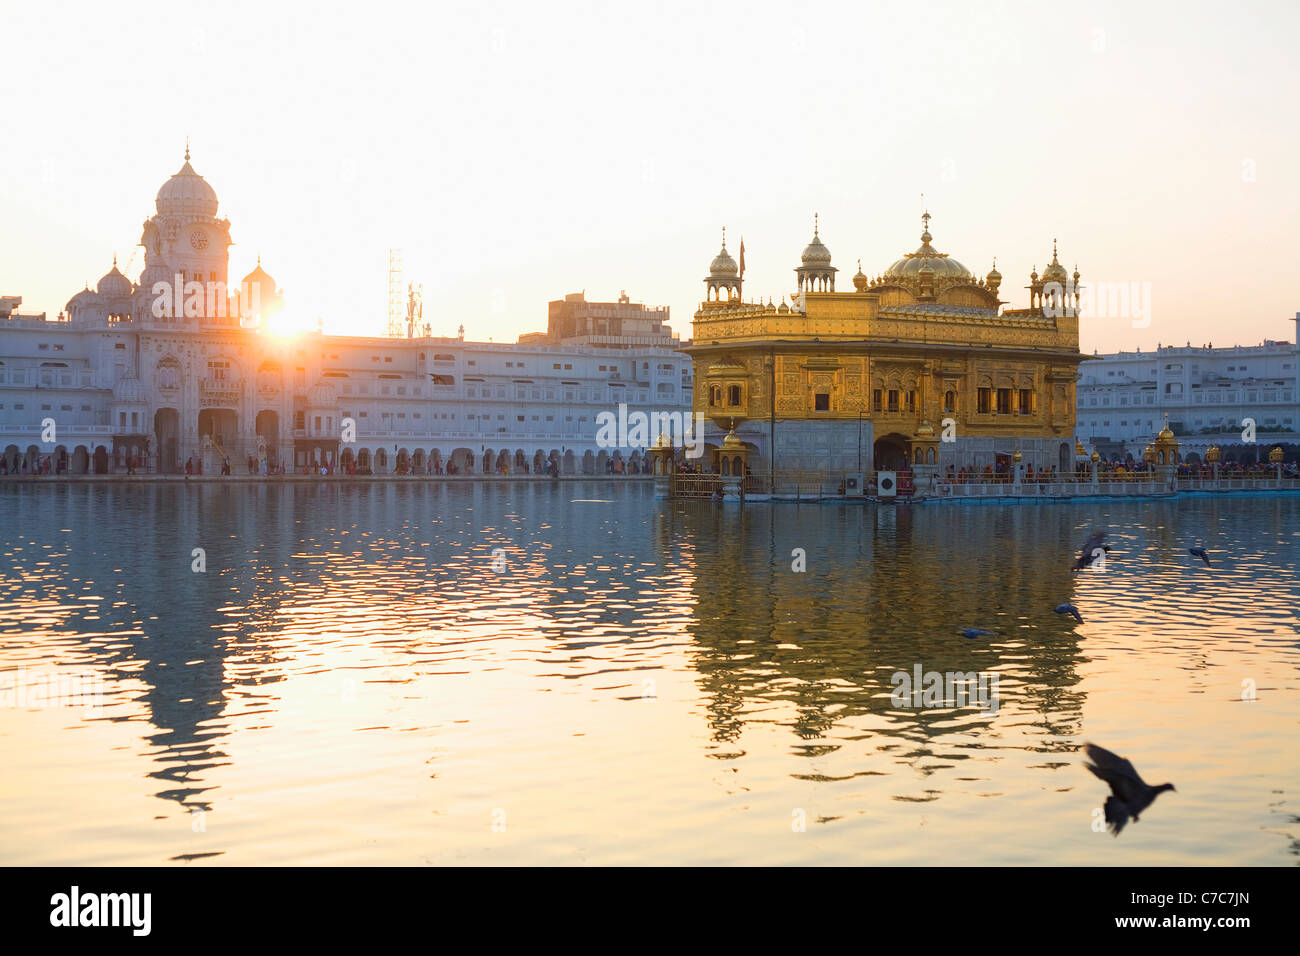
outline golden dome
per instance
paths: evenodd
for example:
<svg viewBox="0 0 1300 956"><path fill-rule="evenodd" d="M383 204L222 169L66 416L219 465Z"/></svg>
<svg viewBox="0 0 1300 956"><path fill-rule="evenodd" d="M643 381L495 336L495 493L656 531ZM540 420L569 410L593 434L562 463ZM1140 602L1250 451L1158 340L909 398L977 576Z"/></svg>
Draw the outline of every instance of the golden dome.
<svg viewBox="0 0 1300 956"><path fill-rule="evenodd" d="M726 249L724 244L719 254L712 260L710 268L710 277L722 278L738 276L738 266Z"/></svg>
<svg viewBox="0 0 1300 956"><path fill-rule="evenodd" d="M853 283L856 290L860 292L865 291L869 285L869 281L866 275L862 272L860 258L858 261L858 271L853 277Z"/></svg>
<svg viewBox="0 0 1300 956"><path fill-rule="evenodd" d="M934 435L934 430L928 420L921 423L916 430L916 437L930 437Z"/></svg>
<svg viewBox="0 0 1300 956"><path fill-rule="evenodd" d="M1147 445L1144 450L1143 455L1143 460L1149 463L1155 461L1155 453L1154 449L1151 445Z"/></svg>
<svg viewBox="0 0 1300 956"><path fill-rule="evenodd" d="M1056 246L1056 241L1054 238L1053 247L1053 256L1051 262L1044 272L1042 278L1044 283L1051 282L1057 282L1064 284L1068 278L1067 270L1059 263Z"/></svg>
<svg viewBox="0 0 1300 956"><path fill-rule="evenodd" d="M728 451L743 450L744 446L743 442L737 436L733 426L724 439L722 447Z"/></svg>
<svg viewBox="0 0 1300 956"><path fill-rule="evenodd" d="M1017 448L1014 452L1012 457L1014 462L1019 463L1022 459L1022 452Z"/></svg>
<svg viewBox="0 0 1300 956"><path fill-rule="evenodd" d="M831 254L829 250L820 239L816 230L814 237L801 253L801 263L806 267L814 267L829 266L831 262Z"/></svg>
<svg viewBox="0 0 1300 956"><path fill-rule="evenodd" d="M1284 454L1280 446L1275 446L1269 453L1269 459L1270 463L1278 463L1282 461L1284 457Z"/></svg>
<svg viewBox="0 0 1300 956"><path fill-rule="evenodd" d="M1075 453L1076 456L1085 456L1087 453L1085 448L1081 442L1076 438Z"/></svg>
<svg viewBox="0 0 1300 956"><path fill-rule="evenodd" d="M1090 460L1095 463L1100 460L1100 455L1095 449L1090 456Z"/></svg>
<svg viewBox="0 0 1300 956"><path fill-rule="evenodd" d="M1173 441L1175 438L1174 433L1169 428L1167 424L1158 434L1158 439L1163 442Z"/></svg>
<svg viewBox="0 0 1300 956"><path fill-rule="evenodd" d="M930 245L932 237L928 230L928 223L930 216L927 211L923 216L925 227L921 237L922 245L915 251L894 262L885 273L886 277L914 276L923 271L928 271L937 276L956 278L971 278L971 274L961 263L944 253L939 252Z"/></svg>
<svg viewBox="0 0 1300 956"><path fill-rule="evenodd" d="M1221 454L1219 447L1216 445L1207 449L1206 456L1206 461L1211 463L1220 462Z"/></svg>

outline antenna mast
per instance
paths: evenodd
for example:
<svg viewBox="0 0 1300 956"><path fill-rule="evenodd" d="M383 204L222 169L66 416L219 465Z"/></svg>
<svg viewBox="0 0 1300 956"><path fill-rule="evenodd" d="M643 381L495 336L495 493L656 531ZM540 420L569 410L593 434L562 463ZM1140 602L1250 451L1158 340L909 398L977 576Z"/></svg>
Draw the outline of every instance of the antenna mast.
<svg viewBox="0 0 1300 956"><path fill-rule="evenodd" d="M400 249L390 248L388 252L388 283L387 336L400 338L405 336L406 312L402 284L402 254Z"/></svg>

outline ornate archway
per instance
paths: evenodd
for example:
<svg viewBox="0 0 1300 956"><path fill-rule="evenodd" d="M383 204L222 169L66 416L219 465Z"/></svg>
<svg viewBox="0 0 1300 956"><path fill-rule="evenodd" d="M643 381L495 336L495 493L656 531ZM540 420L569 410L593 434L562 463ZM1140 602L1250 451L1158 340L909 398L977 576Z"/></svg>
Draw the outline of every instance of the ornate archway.
<svg viewBox="0 0 1300 956"><path fill-rule="evenodd" d="M873 462L875 470L895 471L902 470L908 463L907 449L908 441L906 437L896 433L891 433L876 440L873 446Z"/></svg>

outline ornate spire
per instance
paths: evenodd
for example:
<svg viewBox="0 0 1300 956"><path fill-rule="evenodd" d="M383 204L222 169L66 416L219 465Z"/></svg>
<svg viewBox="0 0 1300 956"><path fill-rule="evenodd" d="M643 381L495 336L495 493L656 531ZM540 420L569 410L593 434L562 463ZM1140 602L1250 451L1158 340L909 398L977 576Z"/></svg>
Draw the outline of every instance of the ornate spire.
<svg viewBox="0 0 1300 956"><path fill-rule="evenodd" d="M190 140L188 134L186 137L186 144L184 158L186 162L190 162Z"/></svg>
<svg viewBox="0 0 1300 956"><path fill-rule="evenodd" d="M818 238L819 232L819 214L815 212L814 217L814 239Z"/></svg>

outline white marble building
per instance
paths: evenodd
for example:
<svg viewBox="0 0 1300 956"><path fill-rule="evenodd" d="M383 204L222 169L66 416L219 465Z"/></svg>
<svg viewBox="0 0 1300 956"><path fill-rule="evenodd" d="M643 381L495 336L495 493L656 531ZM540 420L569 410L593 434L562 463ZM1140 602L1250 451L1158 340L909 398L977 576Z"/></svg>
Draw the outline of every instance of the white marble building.
<svg viewBox="0 0 1300 956"><path fill-rule="evenodd" d="M1219 445L1226 460L1248 450L1252 459L1256 448L1229 449L1233 446L1251 444L1242 441L1243 421L1255 420L1258 447L1296 443L1300 417L1300 348L1293 342L1268 340L1259 345L1224 347L1162 346L1153 352L1124 352L1102 355L1081 365L1077 394L1077 434L1104 454L1131 454L1137 459L1163 425L1166 417L1182 443L1184 456L1196 461L1210 445ZM1300 314L1296 314L1297 330L1300 334Z"/></svg>
<svg viewBox="0 0 1300 956"><path fill-rule="evenodd" d="M79 291L56 319L18 313L19 297L0 298L0 454L10 475L47 457L68 473L119 473L135 458L141 471L179 472L191 458L212 474L228 456L234 473L246 473L249 457L299 469L314 461L353 464L376 473L437 470L535 472L554 459L561 474L605 474L608 461L640 462L639 451L598 447L596 416L625 402L630 410L685 412L690 410L692 364L667 326L667 310L649 310L629 302L588 304L595 313L624 316L614 336L604 323L594 335L531 333L518 345L467 342L460 338L327 336L317 333L283 338L260 333L255 322L279 306L282 294L260 263L237 290L226 288L231 225L218 215L217 193L190 165L188 150L183 167L161 187L140 239L146 256L141 276L134 282L113 266L94 288ZM160 306L160 289L179 286L185 293ZM344 419L355 423L355 441L344 442ZM569 312L584 308L585 298L569 296Z"/></svg>

